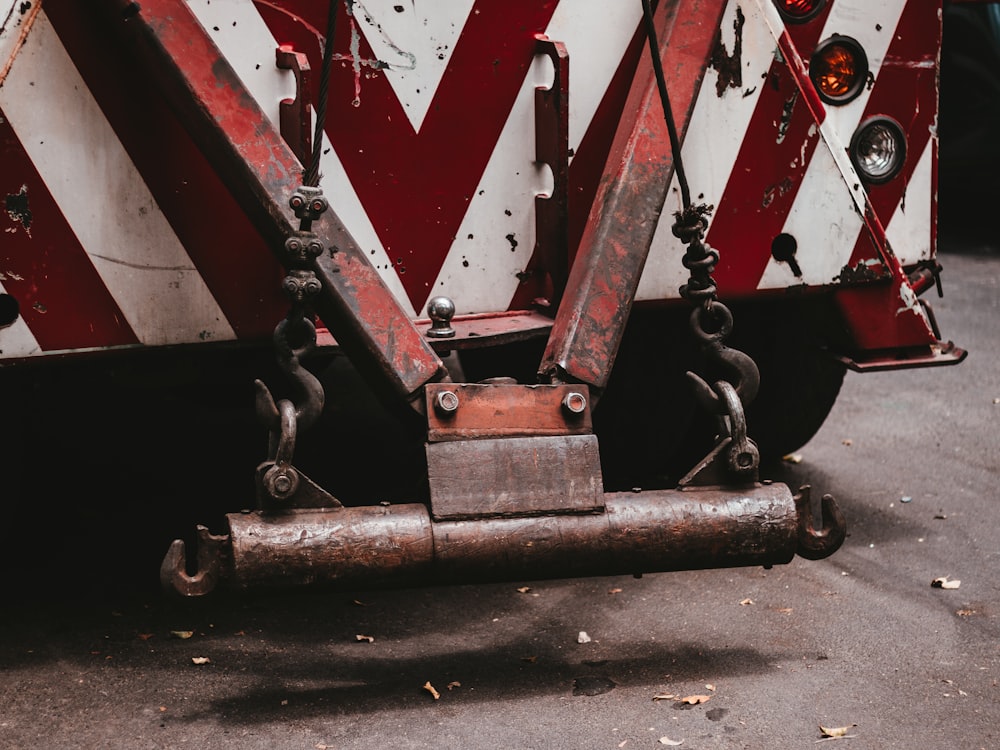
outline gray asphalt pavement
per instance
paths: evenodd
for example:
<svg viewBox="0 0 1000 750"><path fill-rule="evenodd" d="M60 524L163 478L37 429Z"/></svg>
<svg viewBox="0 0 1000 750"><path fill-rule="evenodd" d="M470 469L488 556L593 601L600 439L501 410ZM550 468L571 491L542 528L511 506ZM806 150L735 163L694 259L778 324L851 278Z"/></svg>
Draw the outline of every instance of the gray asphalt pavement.
<svg viewBox="0 0 1000 750"><path fill-rule="evenodd" d="M945 298L931 299L943 334L971 352L959 367L848 376L838 403L818 435L772 478L836 495L851 532L843 548L828 560L776 567L428 589L294 595L260 594L179 607L144 589L74 597L72 569L46 583L46 596L8 598L0 627L0 748L267 748L358 750L372 748L541 748L560 750L668 747L787 750L828 746L850 750L1000 748L1000 439L1000 340L996 333L1000 292L1000 253L943 253ZM4 544L26 550L4 558L11 577L55 555L35 530L7 525ZM824 740L820 727L844 729L845 738ZM958 589L932 588L932 579L960 580ZM67 566L93 564L77 555ZM147 501L137 486L136 504ZM146 528L130 531L140 541Z"/></svg>

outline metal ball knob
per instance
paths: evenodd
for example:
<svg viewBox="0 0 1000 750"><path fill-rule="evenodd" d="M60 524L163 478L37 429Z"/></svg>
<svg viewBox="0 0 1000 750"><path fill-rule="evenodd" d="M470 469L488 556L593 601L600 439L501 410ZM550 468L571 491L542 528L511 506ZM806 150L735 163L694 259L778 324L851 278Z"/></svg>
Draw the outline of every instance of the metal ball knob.
<svg viewBox="0 0 1000 750"><path fill-rule="evenodd" d="M427 313L431 321L431 326L426 333L427 337L442 338L455 337L455 330L449 325L456 311L454 302L450 298L443 296L438 296L433 298L428 302Z"/></svg>

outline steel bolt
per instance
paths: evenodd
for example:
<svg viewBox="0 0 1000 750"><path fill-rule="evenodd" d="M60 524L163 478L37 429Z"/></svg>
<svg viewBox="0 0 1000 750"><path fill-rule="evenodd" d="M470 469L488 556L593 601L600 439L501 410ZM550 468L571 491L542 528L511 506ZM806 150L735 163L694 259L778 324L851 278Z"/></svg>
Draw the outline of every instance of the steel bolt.
<svg viewBox="0 0 1000 750"><path fill-rule="evenodd" d="M263 478L264 485L271 497L277 500L286 500L295 493L298 488L299 482L298 474L290 467L283 467L279 465L274 465L266 472Z"/></svg>
<svg viewBox="0 0 1000 750"><path fill-rule="evenodd" d="M452 414L457 411L459 404L459 398L456 392L446 390L438 392L435 401L435 406L436 410L443 414Z"/></svg>
<svg viewBox="0 0 1000 750"><path fill-rule="evenodd" d="M563 400L562 404L564 409L571 414L576 415L581 414L586 410L587 404L586 396L579 392L569 392Z"/></svg>

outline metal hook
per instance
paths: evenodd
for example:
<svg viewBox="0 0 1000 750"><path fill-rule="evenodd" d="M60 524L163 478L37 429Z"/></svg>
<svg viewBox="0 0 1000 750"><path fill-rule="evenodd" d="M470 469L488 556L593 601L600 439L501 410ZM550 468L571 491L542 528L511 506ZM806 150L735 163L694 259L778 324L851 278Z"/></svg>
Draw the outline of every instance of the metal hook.
<svg viewBox="0 0 1000 750"><path fill-rule="evenodd" d="M300 485L300 474L291 464L293 458L298 424L294 405L289 400L283 400L278 403L280 415L280 431L276 432L272 430L269 436L269 460L274 463L262 475L263 487L270 497L283 502L294 496Z"/></svg>
<svg viewBox="0 0 1000 750"><path fill-rule="evenodd" d="M831 495L825 494L821 501L822 528L818 530L814 527L811 503L811 485L803 485L794 497L798 519L798 535L797 554L809 560L823 559L831 555L839 549L846 537L846 521L835 500Z"/></svg>
<svg viewBox="0 0 1000 750"><path fill-rule="evenodd" d="M198 571L193 576L186 573L186 550L184 541L179 539L173 541L166 554L160 568L160 580L163 587L186 597L201 596L210 593L227 573L228 545L231 538L227 535L212 535L206 527L199 525L197 529L198 538L197 561Z"/></svg>
<svg viewBox="0 0 1000 750"><path fill-rule="evenodd" d="M758 369L752 358L744 352L726 347L717 342L709 356L731 375L725 380L732 385L744 405L751 403L756 396L759 389L760 378ZM726 405L716 392L707 382L694 372L689 371L685 374L691 381L695 396L704 409L715 414L727 414Z"/></svg>
<svg viewBox="0 0 1000 750"><path fill-rule="evenodd" d="M307 369L301 365L300 359L311 351L315 345L316 337L315 325L307 318L292 319L288 317L278 323L274 333L274 340L277 353L278 364L287 375L299 392L300 397L297 401L295 415L298 426L303 429L309 428L319 417L325 404L325 396L321 382ZM281 416L277 405L267 386L261 380L255 380L257 418L275 433L280 429ZM289 327L293 322L303 324L305 331L302 342L299 346L292 346L289 334Z"/></svg>
<svg viewBox="0 0 1000 750"><path fill-rule="evenodd" d="M727 416L720 419L731 441L728 450L727 458L729 470L736 476L755 475L759 465L759 451L756 445L747 437L746 420L742 402L733 385L725 381L717 381L714 387L714 393L724 402Z"/></svg>
<svg viewBox="0 0 1000 750"><path fill-rule="evenodd" d="M692 311L690 321L693 332L703 343L706 358L725 372L724 380L732 384L744 406L752 402L758 393L760 380L759 370L751 357L742 351L725 346L723 342L732 330L733 318L728 308L720 302L708 301L705 305L697 307ZM725 402L709 384L697 374L689 371L687 375L692 383L695 396L704 408L711 413L724 415L728 412ZM708 331L702 321L711 316L717 323L717 330Z"/></svg>

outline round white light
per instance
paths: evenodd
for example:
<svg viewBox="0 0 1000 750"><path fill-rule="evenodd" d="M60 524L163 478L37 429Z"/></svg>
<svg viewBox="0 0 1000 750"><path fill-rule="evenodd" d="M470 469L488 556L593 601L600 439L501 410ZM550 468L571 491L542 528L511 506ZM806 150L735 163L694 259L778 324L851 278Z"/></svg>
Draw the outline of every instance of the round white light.
<svg viewBox="0 0 1000 750"><path fill-rule="evenodd" d="M877 184L885 183L899 174L905 161L906 141L901 126L891 118L880 116L865 121L855 133L851 141L850 152L855 168L866 182Z"/></svg>

